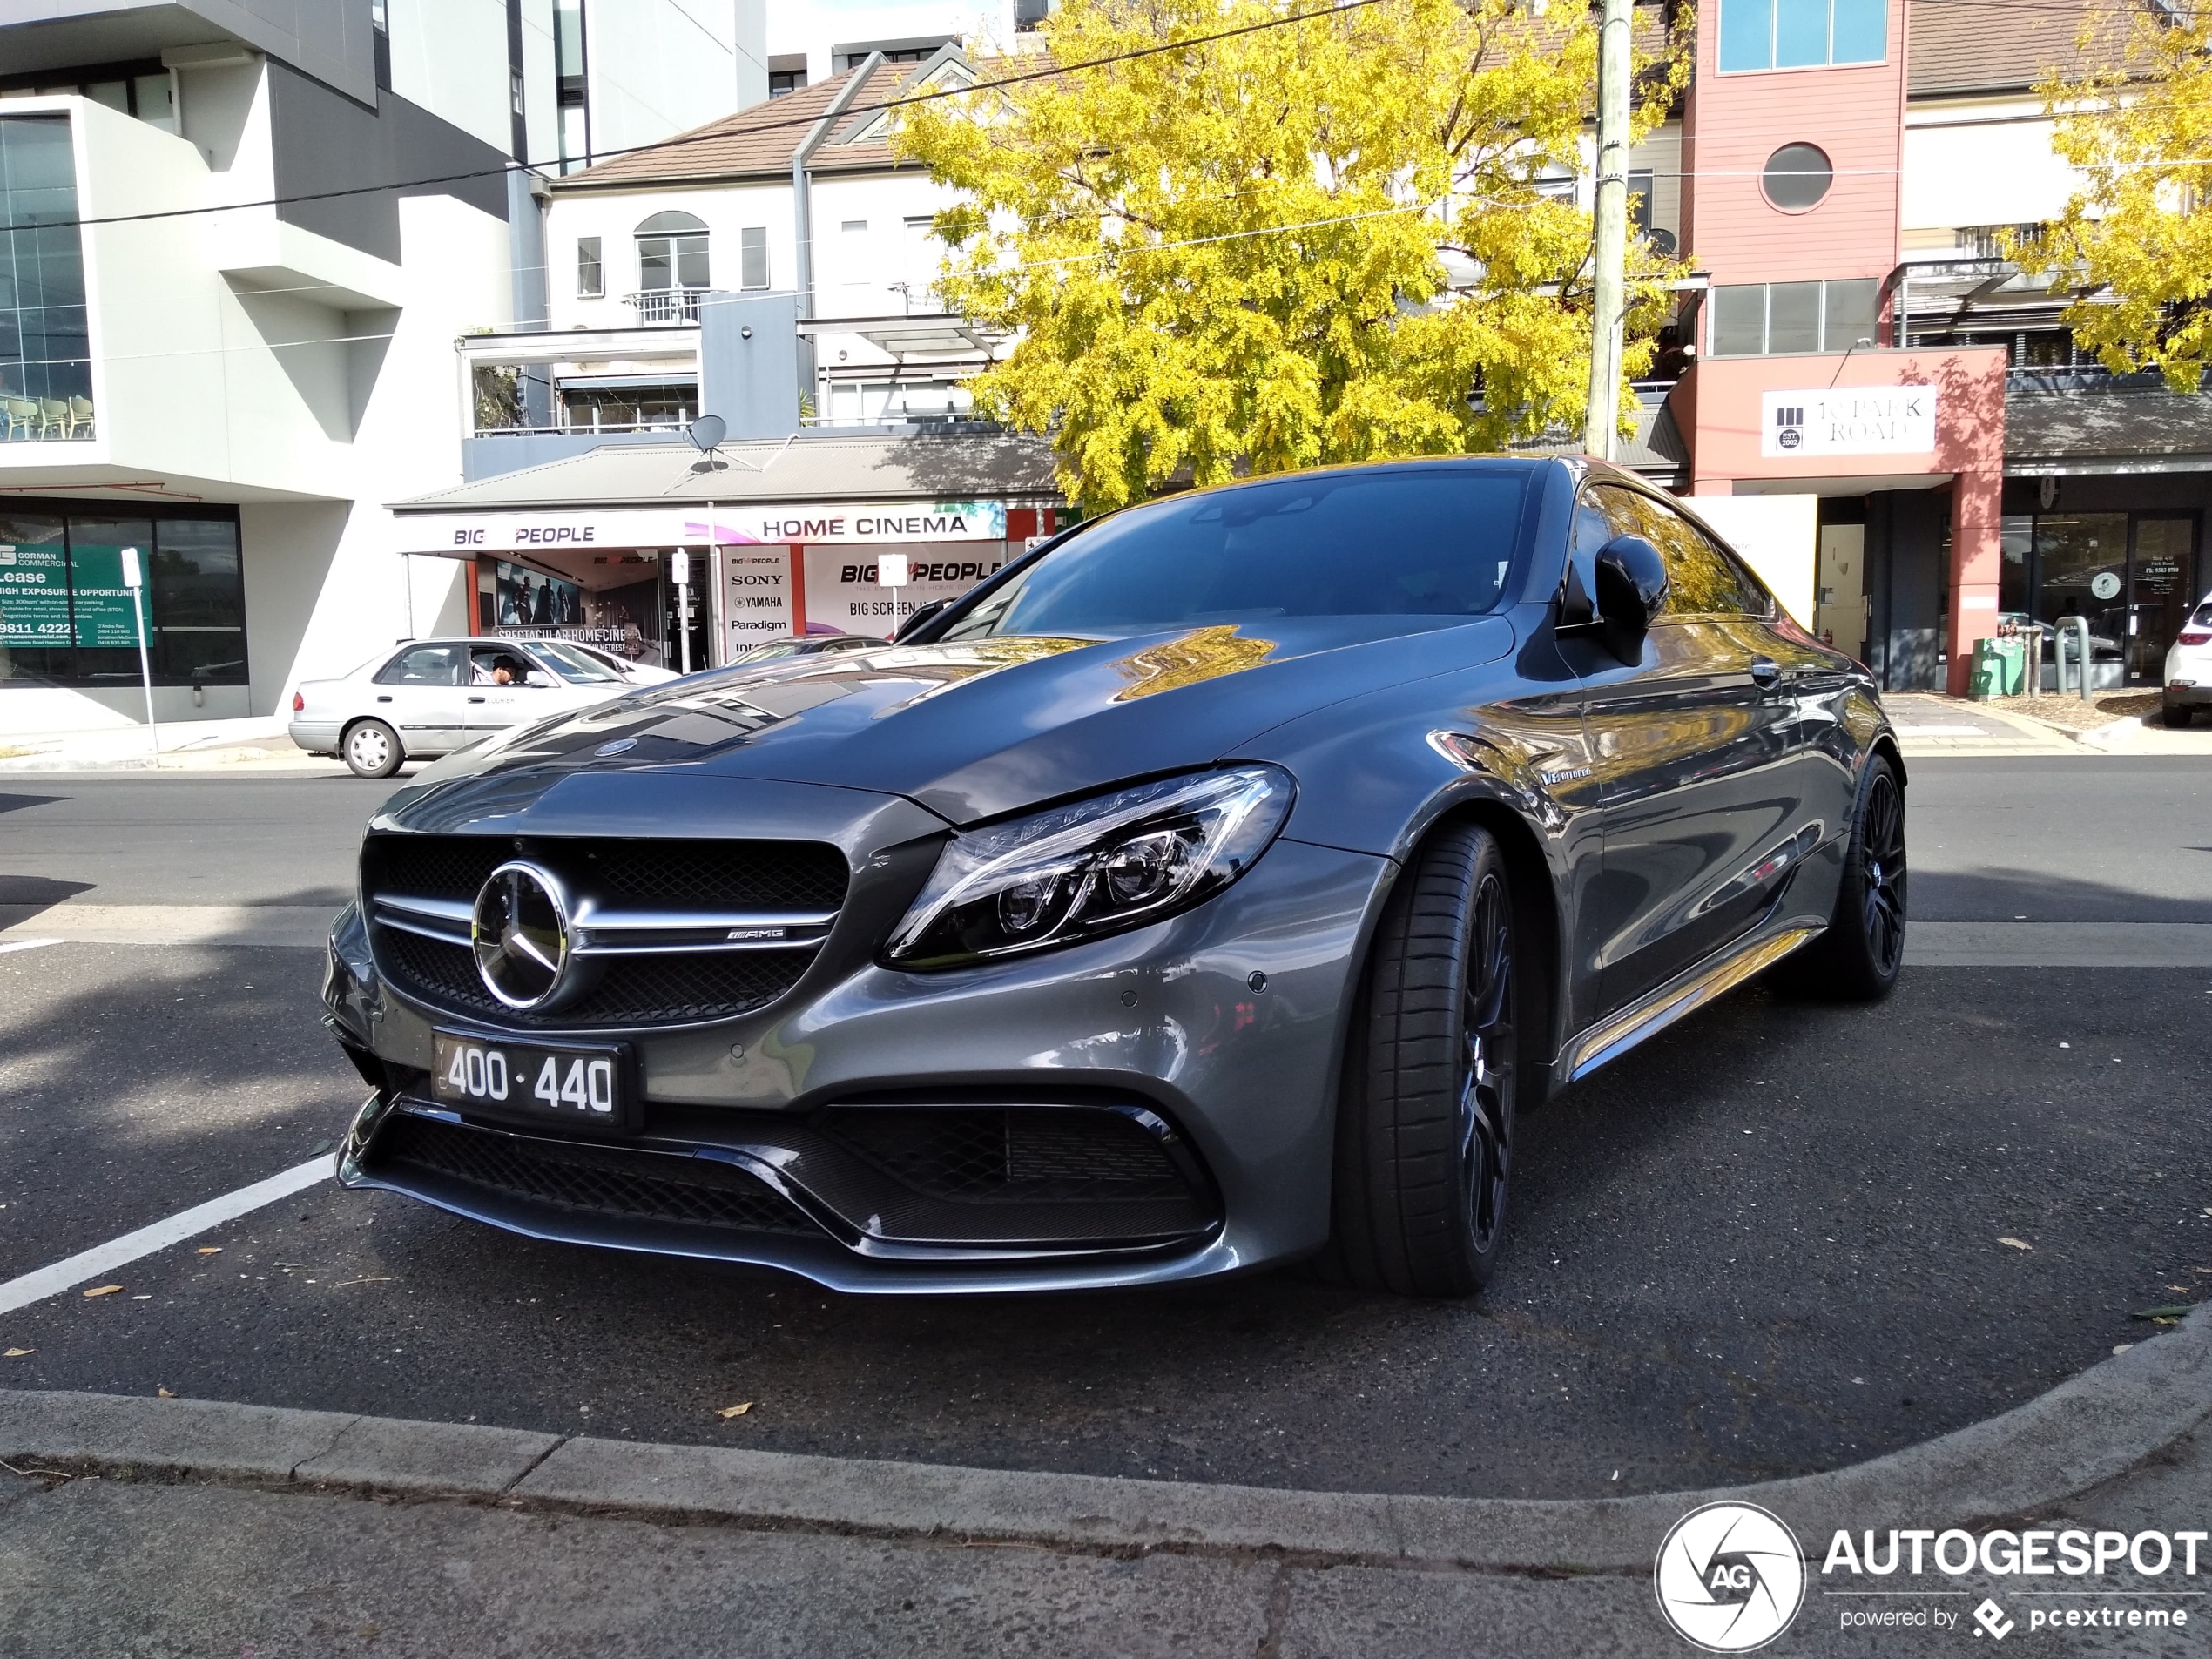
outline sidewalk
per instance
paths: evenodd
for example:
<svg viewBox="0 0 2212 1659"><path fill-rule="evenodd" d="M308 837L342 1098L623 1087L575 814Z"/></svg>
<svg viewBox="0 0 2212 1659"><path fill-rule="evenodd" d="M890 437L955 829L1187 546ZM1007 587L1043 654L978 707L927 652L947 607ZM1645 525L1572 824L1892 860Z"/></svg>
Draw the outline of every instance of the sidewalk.
<svg viewBox="0 0 2212 1659"><path fill-rule="evenodd" d="M165 772L212 772L343 773L343 763L307 754L292 743L284 718L272 716L165 724L158 727L159 770ZM156 770L153 745L143 724L92 728L0 733L0 772L104 771L149 772Z"/></svg>
<svg viewBox="0 0 2212 1659"><path fill-rule="evenodd" d="M1650 1564L1669 1527L1716 1493L1556 1502L1396 1498L967 1469L627 1442L186 1401L0 1392L0 1649L30 1656L116 1652L430 1655L953 1654L1577 1655L1687 1653L1656 1615ZM2020 1525L2173 1534L2202 1526L2212 1479L2212 1321L2199 1314L2002 1417L1857 1467L1743 1490L1790 1524L1808 1558L1804 1605L1776 1654L1953 1652L1986 1597L2027 1635L2033 1615L2098 1605L2184 1611L2188 1627L2060 1637L2067 1653L2202 1653L2212 1636L2211 1560L2193 1577L2118 1568L2090 1583L1967 1573L1854 1581L1821 1572L1835 1530ZM1948 1629L1865 1629L1869 1607L1948 1617Z"/></svg>
<svg viewBox="0 0 2212 1659"><path fill-rule="evenodd" d="M2136 755L2212 755L2212 725L2168 730L2153 715L2129 713L2101 720L2080 701L2048 696L2034 699L2009 698L2003 705L1959 699L1931 693L1899 692L1884 696L1905 757L2116 754Z"/></svg>

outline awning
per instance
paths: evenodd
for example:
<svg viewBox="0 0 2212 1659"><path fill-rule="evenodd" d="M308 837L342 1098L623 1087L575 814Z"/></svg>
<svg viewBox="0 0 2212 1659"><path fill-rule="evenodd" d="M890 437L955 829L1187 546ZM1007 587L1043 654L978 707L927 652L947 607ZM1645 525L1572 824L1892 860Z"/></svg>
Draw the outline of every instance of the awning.
<svg viewBox="0 0 2212 1659"><path fill-rule="evenodd" d="M1007 537L1006 506L1001 502L747 504L740 508L617 509L397 515L401 551L466 557L482 552L723 545L1001 541Z"/></svg>

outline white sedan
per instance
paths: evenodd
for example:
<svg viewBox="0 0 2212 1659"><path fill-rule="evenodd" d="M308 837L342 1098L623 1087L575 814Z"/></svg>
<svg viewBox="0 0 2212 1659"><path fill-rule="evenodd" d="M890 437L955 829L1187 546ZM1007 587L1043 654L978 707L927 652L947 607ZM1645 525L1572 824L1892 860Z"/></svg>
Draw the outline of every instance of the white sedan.
<svg viewBox="0 0 2212 1659"><path fill-rule="evenodd" d="M2197 605L2171 645L2165 659L2162 708L2163 723L2171 728L2190 725L2198 709L2212 708L2212 594L2208 594Z"/></svg>
<svg viewBox="0 0 2212 1659"><path fill-rule="evenodd" d="M467 637L409 641L340 678L302 682L293 692L289 732L301 750L340 756L358 776L388 777L409 759L439 756L467 746L500 730L607 700L634 688L629 680L591 656L548 651L547 642Z"/></svg>

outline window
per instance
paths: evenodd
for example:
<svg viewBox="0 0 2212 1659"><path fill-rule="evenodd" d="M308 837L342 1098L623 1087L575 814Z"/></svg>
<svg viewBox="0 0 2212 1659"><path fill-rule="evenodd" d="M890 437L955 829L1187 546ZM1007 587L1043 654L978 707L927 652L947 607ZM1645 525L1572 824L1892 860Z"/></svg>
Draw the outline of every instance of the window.
<svg viewBox="0 0 2212 1659"><path fill-rule="evenodd" d="M745 290L766 290L771 285L766 226L743 227L740 232L740 287Z"/></svg>
<svg viewBox="0 0 2212 1659"><path fill-rule="evenodd" d="M1660 552L1669 572L1669 591L1664 614L1672 617L1771 614L1772 601L1757 582L1696 526L1655 498L1620 486L1594 483L1586 489L1576 523L1575 553L1587 558L1613 536L1636 535L1650 542Z"/></svg>
<svg viewBox="0 0 2212 1659"><path fill-rule="evenodd" d="M66 115L0 118L0 442L92 437L95 434L86 307L70 124Z"/></svg>
<svg viewBox="0 0 2212 1659"><path fill-rule="evenodd" d="M786 95L807 85L806 71L803 69L771 70L768 78L769 97L772 98Z"/></svg>
<svg viewBox="0 0 2212 1659"><path fill-rule="evenodd" d="M867 229L867 220L842 220L841 230L845 234L864 234Z"/></svg>
<svg viewBox="0 0 2212 1659"><path fill-rule="evenodd" d="M603 297L604 293L604 276L602 238L595 237L578 237L577 245L577 297L588 299Z"/></svg>
<svg viewBox="0 0 2212 1659"><path fill-rule="evenodd" d="M654 214L641 224L636 232L639 266L639 289L648 293L672 289L703 289L709 287L708 236L704 222L687 213L671 211Z"/></svg>
<svg viewBox="0 0 2212 1659"><path fill-rule="evenodd" d="M1785 212L1804 212L1817 206L1824 199L1833 182L1833 167L1826 153L1811 144L1795 143L1779 147L1768 159L1761 179L1764 192L1771 205Z"/></svg>
<svg viewBox="0 0 2212 1659"><path fill-rule="evenodd" d="M1883 62L1886 54L1887 0L1722 0L1718 64L1723 72Z"/></svg>
<svg viewBox="0 0 2212 1659"><path fill-rule="evenodd" d="M400 652L374 676L377 684L395 685L456 685L462 683L462 664L465 648L456 644L417 646Z"/></svg>
<svg viewBox="0 0 2212 1659"><path fill-rule="evenodd" d="M1653 227L1653 205L1656 174L1651 170L1631 170L1627 175L1627 186L1629 227L1632 234L1648 236Z"/></svg>
<svg viewBox="0 0 2212 1659"><path fill-rule="evenodd" d="M212 513L148 520L112 518L111 508L78 514L27 514L0 507L0 678L31 678L67 685L135 685L138 679L139 604L123 583L123 550L136 547L150 583L143 596L151 665L156 683L171 685L247 684L246 637L238 527L235 513Z"/></svg>
<svg viewBox="0 0 2212 1659"><path fill-rule="evenodd" d="M1053 9L1054 0L1014 0L1016 32L1033 32L1040 28Z"/></svg>
<svg viewBox="0 0 2212 1659"><path fill-rule="evenodd" d="M171 78L166 73L137 76L132 82L134 108L138 118L162 131L173 134L178 132Z"/></svg>
<svg viewBox="0 0 2212 1659"><path fill-rule="evenodd" d="M1166 651L1186 653L1195 672L1217 651L1224 661L1267 647L1231 630L1244 624L1261 635L1278 618L1337 616L1400 617L1402 634L1488 612L1499 603L1519 543L1528 469L1498 464L1478 468L1432 467L1258 482L1131 509L1072 538L953 625L947 638L1024 634L1122 637L1174 628L1207 631Z"/></svg>
<svg viewBox="0 0 2212 1659"><path fill-rule="evenodd" d="M1835 353L1875 339L1880 283L1871 278L1818 282L1731 285L1711 291L1712 330L1709 350L1713 356Z"/></svg>

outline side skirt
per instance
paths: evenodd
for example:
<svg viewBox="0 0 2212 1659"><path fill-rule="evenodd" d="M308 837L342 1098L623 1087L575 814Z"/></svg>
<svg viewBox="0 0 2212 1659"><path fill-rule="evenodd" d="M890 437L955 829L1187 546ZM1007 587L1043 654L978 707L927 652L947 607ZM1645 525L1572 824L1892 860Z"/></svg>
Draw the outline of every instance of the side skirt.
<svg viewBox="0 0 2212 1659"><path fill-rule="evenodd" d="M1777 962L1825 930L1821 925L1799 924L1750 942L1737 944L1655 990L1642 999L1569 1041L1561 1063L1564 1082L1580 1079Z"/></svg>

